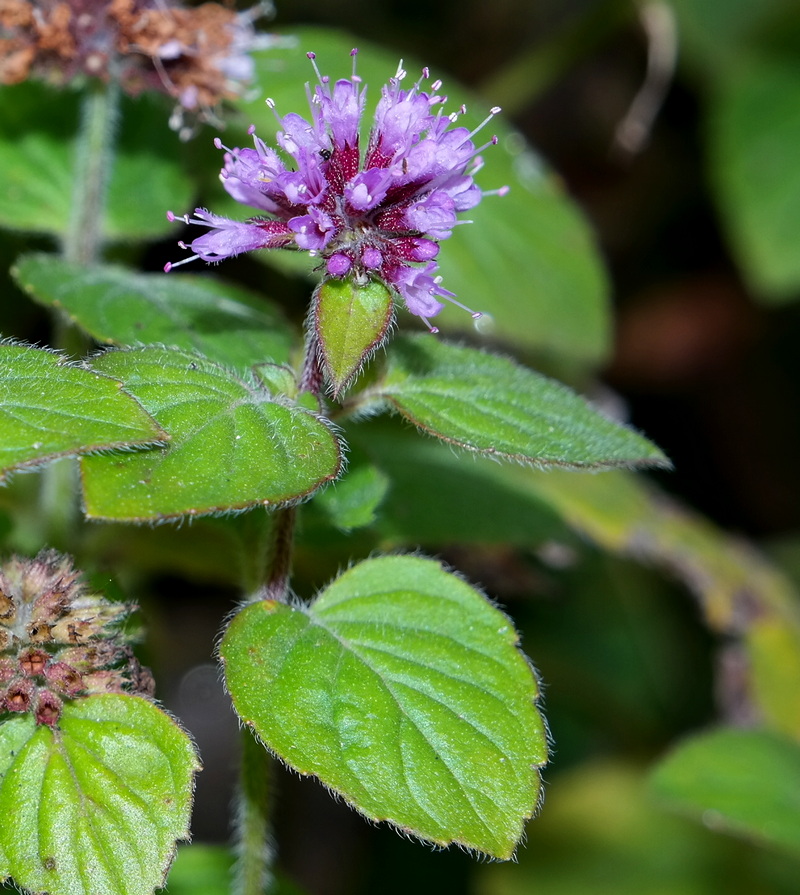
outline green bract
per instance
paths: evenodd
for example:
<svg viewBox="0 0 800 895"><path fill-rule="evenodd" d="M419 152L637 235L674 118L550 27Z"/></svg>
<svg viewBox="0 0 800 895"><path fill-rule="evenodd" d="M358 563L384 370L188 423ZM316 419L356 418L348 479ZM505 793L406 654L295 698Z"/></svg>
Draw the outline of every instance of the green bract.
<svg viewBox="0 0 800 895"><path fill-rule="evenodd" d="M162 884L174 853L176 840L187 836L194 773L199 767L195 752L186 734L156 706L138 696L104 695L81 699L66 706L57 729L35 725L32 716L16 716L0 724L0 869L31 892L55 895L146 895Z"/></svg>
<svg viewBox="0 0 800 895"><path fill-rule="evenodd" d="M108 352L94 361L94 367L122 380L126 386L169 432L172 441L166 450L98 457L82 465L85 508L89 517L128 521L153 520L290 502L305 496L337 476L341 462L339 443L332 430L315 415L293 403L279 403L254 380L241 379L220 366L198 356L181 351L158 348Z"/></svg>
<svg viewBox="0 0 800 895"><path fill-rule="evenodd" d="M358 285L351 279L330 279L323 282L315 292L312 307L315 331L323 367L330 382L334 398L346 388L368 358L385 337L393 316L393 302L389 290L380 282L369 282L365 285Z"/></svg>
<svg viewBox="0 0 800 895"><path fill-rule="evenodd" d="M266 745L300 773L316 775L371 820L387 820L407 832L441 845L455 843L501 858L510 858L539 799L539 771L547 756L544 724L535 704L539 689L534 674L517 645L517 636L509 620L473 588L432 560L406 556L371 559L352 567L327 587L310 607L297 608L269 601L249 605L234 618L220 646L227 683L239 716L253 728Z"/></svg>
<svg viewBox="0 0 800 895"><path fill-rule="evenodd" d="M103 375L69 364L66 358L53 352L21 345L0 344L0 428L2 435L0 446L0 480L11 470L39 465L50 460L114 448L139 446L166 440L168 436L134 399L123 391L120 383Z"/></svg>

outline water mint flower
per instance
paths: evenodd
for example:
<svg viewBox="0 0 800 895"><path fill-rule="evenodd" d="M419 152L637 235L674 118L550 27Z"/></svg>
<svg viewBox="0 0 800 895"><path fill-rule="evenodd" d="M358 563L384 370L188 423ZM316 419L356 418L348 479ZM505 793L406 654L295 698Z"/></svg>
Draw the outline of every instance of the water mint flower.
<svg viewBox="0 0 800 895"><path fill-rule="evenodd" d="M494 107L482 125L473 131L457 125L462 109L447 116L439 80L423 88L430 77L428 70L408 90L401 87L406 75L401 66L382 91L366 146L361 150L360 133L366 95L354 67L351 78L332 82L316 68L314 53L309 53L319 84L307 88L310 107L309 119L293 113L278 116L277 149L270 147L250 129L254 148L227 148L217 138L216 147L225 150L221 179L228 194L260 213L244 222L232 221L199 208L183 222L209 228L206 233L181 246L194 252L190 258L166 265L165 270L198 258L211 263L257 248L302 250L321 258L323 271L332 278L353 277L362 284L375 277L396 290L410 312L427 322L443 308L442 299L461 305L441 284L436 262L440 241L450 236L460 213L475 207L486 193L473 180L482 163L479 152L498 141L496 137L476 148L472 137L500 110Z"/></svg>

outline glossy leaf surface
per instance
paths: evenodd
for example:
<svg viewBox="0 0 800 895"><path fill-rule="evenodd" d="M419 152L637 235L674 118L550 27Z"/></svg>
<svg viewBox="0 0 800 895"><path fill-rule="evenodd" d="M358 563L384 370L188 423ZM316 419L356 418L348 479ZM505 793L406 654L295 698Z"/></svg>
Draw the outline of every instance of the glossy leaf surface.
<svg viewBox="0 0 800 895"><path fill-rule="evenodd" d="M388 372L368 393L371 398L383 399L422 430L461 447L490 456L544 467L551 466L598 468L638 464L667 465L666 458L655 446L633 431L602 416L570 389L506 359L469 348L446 344L428 336L396 338L390 347Z"/></svg>
<svg viewBox="0 0 800 895"><path fill-rule="evenodd" d="M253 727L265 744L301 774L314 774L370 819L388 821L405 831L438 844L456 843L501 858L510 858L539 797L539 772L547 756L544 725L534 703L538 692L535 677L517 645L517 636L510 622L476 590L434 561L417 557L395 556L367 560L349 569L324 590L310 607L292 607L270 601L252 604L235 616L220 646L227 684L240 718Z"/></svg>
<svg viewBox="0 0 800 895"><path fill-rule="evenodd" d="M0 344L0 482L6 472L38 465L60 457L78 455L100 450L146 445L166 439L166 434L135 400L123 391L119 382L67 363L65 358L55 353L22 345Z"/></svg>
<svg viewBox="0 0 800 895"><path fill-rule="evenodd" d="M169 448L157 452L88 458L82 465L85 509L89 517L123 521L156 520L289 502L303 497L337 475L342 461L338 441L330 429L313 414L293 404L276 402L254 381L241 379L199 356L176 350L148 348L108 352L97 359L93 366L120 379L172 436Z"/></svg>
<svg viewBox="0 0 800 895"><path fill-rule="evenodd" d="M54 895L146 895L161 885L174 852L176 839L187 837L193 776L199 765L190 739L165 713L143 698L121 695L101 695L78 700L66 706L57 729L36 725L32 716L16 716L0 723L0 836L7 869L17 884L32 892Z"/></svg>
<svg viewBox="0 0 800 895"><path fill-rule="evenodd" d="M78 325L99 341L125 346L146 343L158 343L199 352L214 361L239 369L267 360L287 362L294 338L291 326L269 304L243 289L207 277L170 274L137 274L124 268L111 266L86 267L69 263L53 255L29 255L15 265L15 276L21 287L42 303L62 310Z"/></svg>

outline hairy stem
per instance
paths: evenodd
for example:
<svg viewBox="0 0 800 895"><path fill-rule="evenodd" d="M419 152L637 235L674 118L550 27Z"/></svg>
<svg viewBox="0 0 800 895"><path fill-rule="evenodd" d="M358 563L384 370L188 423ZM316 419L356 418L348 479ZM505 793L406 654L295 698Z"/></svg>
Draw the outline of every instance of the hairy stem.
<svg viewBox="0 0 800 895"><path fill-rule="evenodd" d="M242 750L239 787L237 794L236 830L237 852L233 890L234 895L263 895L271 891L273 879L271 869L274 855L270 840L269 803L272 759L250 731L246 728L241 731Z"/></svg>
<svg viewBox="0 0 800 895"><path fill-rule="evenodd" d="M65 260L83 265L90 265L99 259L102 243L102 224L105 210L107 189L113 158L113 144L119 94L118 86L112 81L107 84L92 82L84 93L79 128L75 144L75 162L70 221L62 242L61 253ZM76 499L78 484L75 462L66 460L49 466L43 472L39 496L39 507L47 528L47 542L63 550L74 550L76 533L79 527L80 515ZM86 353L89 343L85 335L69 323L64 316L56 314L53 319L52 345L78 358Z"/></svg>
<svg viewBox="0 0 800 895"><path fill-rule="evenodd" d="M268 573L264 584L257 593L256 599L271 600L282 602L287 602L292 560L294 533L296 517L296 508L292 506L275 511L271 550Z"/></svg>
<svg viewBox="0 0 800 895"><path fill-rule="evenodd" d="M271 869L274 853L271 841L269 818L270 801L269 797L272 759L249 730L242 730L242 749L235 832L237 861L233 895L264 895L272 890ZM273 524L270 530L266 572L263 583L250 598L254 601L269 600L284 602L288 600L297 507L291 506L273 512ZM299 390L319 396L323 382L323 375L319 363L315 337L311 333L307 339Z"/></svg>
<svg viewBox="0 0 800 895"><path fill-rule="evenodd" d="M119 97L119 87L113 79L107 83L91 82L84 95L81 120L75 148L75 164L70 223L62 244L62 255L66 260L88 266L99 259L102 246L102 230L108 187L113 161L113 149Z"/></svg>

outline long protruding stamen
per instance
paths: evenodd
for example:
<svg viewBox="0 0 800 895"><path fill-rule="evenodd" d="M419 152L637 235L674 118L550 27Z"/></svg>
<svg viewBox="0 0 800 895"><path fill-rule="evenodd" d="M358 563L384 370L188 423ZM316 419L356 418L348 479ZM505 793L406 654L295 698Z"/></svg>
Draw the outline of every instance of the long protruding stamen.
<svg viewBox="0 0 800 895"><path fill-rule="evenodd" d="M322 75L317 65L316 60L316 54L313 52L307 52L307 57L311 62L313 68L317 76L318 81L321 85L325 85L329 82L329 78Z"/></svg>

